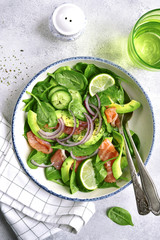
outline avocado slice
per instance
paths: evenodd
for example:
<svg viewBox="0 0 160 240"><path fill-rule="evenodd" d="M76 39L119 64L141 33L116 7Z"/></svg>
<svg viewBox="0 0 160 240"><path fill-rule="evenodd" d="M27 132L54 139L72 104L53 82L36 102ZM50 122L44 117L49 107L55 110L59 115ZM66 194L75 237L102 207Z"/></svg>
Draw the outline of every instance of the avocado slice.
<svg viewBox="0 0 160 240"><path fill-rule="evenodd" d="M70 170L72 163L73 165L74 159L70 157L69 157L66 159L65 160L62 165L61 170L61 174L62 180L65 184L66 183L69 181L70 177Z"/></svg>
<svg viewBox="0 0 160 240"><path fill-rule="evenodd" d="M49 140L44 138L40 136L38 132L40 129L39 125L37 123L37 114L31 110L29 110L28 113L27 117L29 126L32 132L39 138L49 142L53 142L53 140Z"/></svg>
<svg viewBox="0 0 160 240"><path fill-rule="evenodd" d="M58 119L61 118L63 119L65 126L72 127L74 126L74 120L72 115L66 110L56 110L55 112ZM76 127L80 126L79 125L79 122L77 118L76 120Z"/></svg>
<svg viewBox="0 0 160 240"><path fill-rule="evenodd" d="M114 137L119 144L120 146L120 151L119 155L115 161L114 161L112 166L113 176L117 179L122 175L121 164L121 159L124 145L124 141L123 136L119 133L115 131L113 131L113 139Z"/></svg>
<svg viewBox="0 0 160 240"><path fill-rule="evenodd" d="M97 118L95 121L95 128L91 137L88 141L81 145L79 145L79 147L84 148L94 144L100 140L103 135L105 131L105 127L104 123L103 123L101 128L99 132L98 133L97 135L97 129L99 125L99 121ZM82 140L86 132L86 130L84 130L78 135L74 135L72 136L73 140L73 141L77 142Z"/></svg>
<svg viewBox="0 0 160 240"><path fill-rule="evenodd" d="M119 113L123 113L121 114L131 112L137 109L141 106L141 103L135 100L131 100L130 102L122 105L116 103L112 103L108 106L109 108L114 107L116 108L116 112Z"/></svg>

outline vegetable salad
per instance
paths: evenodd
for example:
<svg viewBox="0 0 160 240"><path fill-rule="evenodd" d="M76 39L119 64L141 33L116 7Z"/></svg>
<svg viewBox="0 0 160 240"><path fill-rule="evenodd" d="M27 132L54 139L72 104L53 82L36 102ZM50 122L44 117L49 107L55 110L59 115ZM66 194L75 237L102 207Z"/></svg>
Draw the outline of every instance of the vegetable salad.
<svg viewBox="0 0 160 240"><path fill-rule="evenodd" d="M123 79L110 70L104 68L100 68L93 64L79 62L71 68L68 66L58 68L55 72L47 74L47 78L35 84L31 92L27 92L30 97L24 100L25 105L23 110L26 112L26 119L24 129L24 136L31 148L27 161L28 166L33 169L44 168L44 172L46 179L68 187L68 189L72 194L78 191L92 191L98 188L118 187L118 179L124 179L123 174L128 166L124 144L123 136L119 133L120 119L120 114L122 114L133 111L140 107L140 103L128 97L121 84ZM140 146L140 142L138 136L131 130L132 136L138 150ZM133 150L130 146L130 151L133 157Z"/></svg>

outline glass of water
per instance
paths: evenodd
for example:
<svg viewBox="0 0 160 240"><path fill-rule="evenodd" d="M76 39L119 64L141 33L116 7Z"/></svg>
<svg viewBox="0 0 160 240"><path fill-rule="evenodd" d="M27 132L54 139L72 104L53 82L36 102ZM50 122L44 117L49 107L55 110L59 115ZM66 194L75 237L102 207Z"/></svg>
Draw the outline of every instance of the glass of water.
<svg viewBox="0 0 160 240"><path fill-rule="evenodd" d="M160 70L160 9L155 9L148 12L141 17L136 23L131 32L129 36L128 43L128 53L131 59L137 66L147 70Z"/></svg>

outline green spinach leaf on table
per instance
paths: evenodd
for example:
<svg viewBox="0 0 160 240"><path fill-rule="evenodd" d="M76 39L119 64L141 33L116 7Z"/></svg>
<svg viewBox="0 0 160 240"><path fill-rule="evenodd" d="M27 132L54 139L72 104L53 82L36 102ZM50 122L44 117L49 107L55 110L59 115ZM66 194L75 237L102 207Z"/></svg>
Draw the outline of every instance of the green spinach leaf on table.
<svg viewBox="0 0 160 240"><path fill-rule="evenodd" d="M120 225L129 225L134 226L134 224L133 224L131 216L129 212L123 208L119 207L113 207L107 210L107 216L114 222Z"/></svg>

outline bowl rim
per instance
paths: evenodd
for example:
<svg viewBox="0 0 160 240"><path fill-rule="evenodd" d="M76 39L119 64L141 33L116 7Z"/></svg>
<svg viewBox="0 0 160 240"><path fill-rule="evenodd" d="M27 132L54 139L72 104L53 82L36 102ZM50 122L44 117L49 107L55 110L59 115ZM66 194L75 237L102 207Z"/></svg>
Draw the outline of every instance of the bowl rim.
<svg viewBox="0 0 160 240"><path fill-rule="evenodd" d="M145 96L150 108L152 116L153 122L153 137L152 142L148 156L144 164L146 165L148 163L153 147L155 139L155 119L152 105L150 100L148 96L137 80L127 71L120 66L108 60L96 57L86 56L79 56L75 57L72 57L59 60L51 64L44 68L35 75L27 84L24 88L19 96L14 109L13 111L12 120L11 131L13 147L16 154L18 160L21 166L28 176L40 187L49 193L53 195L61 198L66 200L77 201L85 202L86 201L95 201L104 199L113 196L123 190L130 185L132 181L131 180L126 184L122 187L111 193L98 197L94 197L90 199L89 198L83 199L79 198L69 197L59 194L55 193L54 191L50 190L46 187L38 182L28 171L25 167L18 153L16 145L14 136L14 132L15 116L17 108L21 100L24 93L30 84L40 75L48 70L49 68L65 62L77 60L90 60L102 62L117 68L124 73L130 77L138 86L141 90Z"/></svg>

